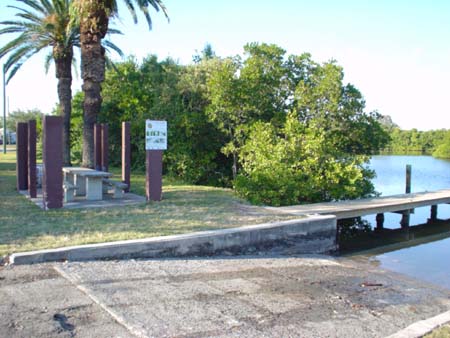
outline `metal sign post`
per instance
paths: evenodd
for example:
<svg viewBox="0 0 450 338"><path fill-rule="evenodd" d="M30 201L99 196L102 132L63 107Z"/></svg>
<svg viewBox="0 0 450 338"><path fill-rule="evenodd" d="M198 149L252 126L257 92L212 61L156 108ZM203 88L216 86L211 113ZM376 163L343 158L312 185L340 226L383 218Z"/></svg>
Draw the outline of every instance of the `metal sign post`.
<svg viewBox="0 0 450 338"><path fill-rule="evenodd" d="M162 159L163 151L167 149L167 121L162 121L146 120L145 143L146 141L146 195L147 201L160 201L162 198Z"/></svg>

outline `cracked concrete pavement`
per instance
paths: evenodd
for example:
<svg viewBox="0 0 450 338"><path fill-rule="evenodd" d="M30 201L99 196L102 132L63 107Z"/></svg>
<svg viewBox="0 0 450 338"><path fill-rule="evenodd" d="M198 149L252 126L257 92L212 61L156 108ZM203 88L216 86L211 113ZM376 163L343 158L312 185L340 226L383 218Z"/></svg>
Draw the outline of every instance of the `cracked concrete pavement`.
<svg viewBox="0 0 450 338"><path fill-rule="evenodd" d="M272 255L257 255L191 259L101 261L71 263L58 263L0 267L0 337L347 337L384 337L399 331L417 321L432 317L450 309L450 291L380 269L369 261L323 256L305 256L291 257Z"/></svg>

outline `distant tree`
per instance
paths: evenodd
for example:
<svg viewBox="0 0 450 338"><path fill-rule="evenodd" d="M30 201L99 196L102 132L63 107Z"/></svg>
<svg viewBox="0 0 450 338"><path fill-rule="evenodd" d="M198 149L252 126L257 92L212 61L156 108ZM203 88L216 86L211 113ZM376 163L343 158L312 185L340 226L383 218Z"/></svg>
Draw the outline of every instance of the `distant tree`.
<svg viewBox="0 0 450 338"><path fill-rule="evenodd" d="M400 127L398 125L394 123L391 117L392 116L379 114L377 120L386 131L390 133L391 132L395 129Z"/></svg>
<svg viewBox="0 0 450 338"><path fill-rule="evenodd" d="M433 152L433 156L438 158L449 159L450 159L450 131L447 131L445 137L441 143L437 146L435 151Z"/></svg>
<svg viewBox="0 0 450 338"><path fill-rule="evenodd" d="M321 65L315 64L312 68L310 61L307 65L308 69L304 71L302 77L297 86L294 97L296 106L294 110L298 115L300 121L304 122L307 126L323 130L326 134L327 139L331 141L331 146L339 151L352 154L373 154L383 148L389 141L389 135L382 127L378 120L380 116L376 113L365 113L365 100L357 88L350 84L343 84L344 73L342 67L338 66L334 60Z"/></svg>
<svg viewBox="0 0 450 338"><path fill-rule="evenodd" d="M196 54L193 57L193 62L195 63L199 63L203 60L209 60L216 57L216 55L210 43L207 43L201 52Z"/></svg>
<svg viewBox="0 0 450 338"><path fill-rule="evenodd" d="M44 114L38 109L31 109L29 110L16 110L12 112L9 113L6 123L7 129L11 131L16 131L16 124L19 122L27 122L30 120L36 120L39 125L39 121L41 121Z"/></svg>
<svg viewBox="0 0 450 338"><path fill-rule="evenodd" d="M437 149L437 147L443 143L448 131L444 129L427 131L420 131L416 129L406 130L402 130L399 128L395 128L390 131L390 141L386 147L385 152L399 155L404 154L415 154L432 155Z"/></svg>
<svg viewBox="0 0 450 338"><path fill-rule="evenodd" d="M27 122L30 120L36 120L37 134L39 138L42 132L42 119L44 115L40 110L36 109L31 109L29 110L17 110L10 112L6 121L6 126L9 131L16 132L16 126L18 122Z"/></svg>

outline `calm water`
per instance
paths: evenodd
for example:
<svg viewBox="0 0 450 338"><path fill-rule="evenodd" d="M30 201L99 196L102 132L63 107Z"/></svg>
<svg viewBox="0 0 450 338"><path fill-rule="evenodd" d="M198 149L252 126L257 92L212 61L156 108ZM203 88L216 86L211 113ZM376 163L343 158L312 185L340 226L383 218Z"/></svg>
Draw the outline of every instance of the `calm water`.
<svg viewBox="0 0 450 338"><path fill-rule="evenodd" d="M385 221L386 235L392 237L398 236L410 239L399 245L404 248L398 249L385 248L386 252L379 254L372 254L371 260L377 263L383 268L392 270L445 287L450 289L450 265L449 261L450 253L450 221L440 222L433 224L427 224L430 213L430 207L415 209L415 213L411 215L411 226L409 231L401 231L399 223L402 215L389 213L385 213ZM376 190L384 196L405 193L405 173L407 164L412 165L412 179L411 192L431 191L450 188L450 161L437 159L430 156L374 156L371 161L371 167L376 171L377 176L374 182ZM438 205L438 219L445 220L450 220L450 205ZM375 226L375 215L362 218L373 227ZM421 242L428 242L423 244L417 244Z"/></svg>
<svg viewBox="0 0 450 338"><path fill-rule="evenodd" d="M376 171L377 175L373 182L377 191L385 196L405 193L406 171L406 164L412 165L411 186L411 192L417 192L432 191L442 189L450 189L450 161L446 160L436 159L430 156L374 156L371 161L370 167ZM426 223L430 215L430 207L416 208L414 214L411 214L411 225ZM401 218L401 214L385 213L385 228L398 228ZM450 219L450 205L439 205L438 210L438 217L441 219ZM375 215L363 218L375 224Z"/></svg>

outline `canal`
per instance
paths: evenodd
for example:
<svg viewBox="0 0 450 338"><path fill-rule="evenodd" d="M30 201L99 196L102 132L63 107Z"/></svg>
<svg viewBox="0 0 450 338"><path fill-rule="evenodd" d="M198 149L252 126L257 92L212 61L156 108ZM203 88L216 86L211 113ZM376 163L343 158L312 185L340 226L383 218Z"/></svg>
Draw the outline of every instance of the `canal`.
<svg viewBox="0 0 450 338"><path fill-rule="evenodd" d="M400 226L401 214L386 213L384 227L381 231L376 229L375 215L364 217L358 219L339 221L339 238L341 254L362 257L366 257L374 264L386 269L398 272L450 289L450 205L438 205L438 220L434 222L429 221L430 215L430 207L416 208L410 218L411 227L402 230ZM373 182L377 191L385 196L405 193L405 179L406 165L412 165L411 192L431 191L450 188L450 161L438 159L428 156L374 156L371 160L370 167L376 171L377 175Z"/></svg>

